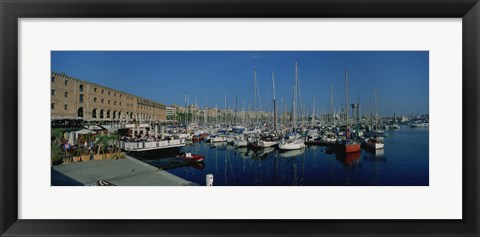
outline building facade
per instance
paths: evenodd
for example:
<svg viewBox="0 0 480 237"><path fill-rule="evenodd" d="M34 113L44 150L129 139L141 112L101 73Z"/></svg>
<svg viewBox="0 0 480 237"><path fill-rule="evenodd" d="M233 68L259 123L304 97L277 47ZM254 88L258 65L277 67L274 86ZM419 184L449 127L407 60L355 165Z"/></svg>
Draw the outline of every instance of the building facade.
<svg viewBox="0 0 480 237"><path fill-rule="evenodd" d="M101 121L130 122L134 120L148 122L162 121L166 120L166 106L160 103L124 92L82 80L77 79L63 74L51 72L51 119L82 119L86 121Z"/></svg>

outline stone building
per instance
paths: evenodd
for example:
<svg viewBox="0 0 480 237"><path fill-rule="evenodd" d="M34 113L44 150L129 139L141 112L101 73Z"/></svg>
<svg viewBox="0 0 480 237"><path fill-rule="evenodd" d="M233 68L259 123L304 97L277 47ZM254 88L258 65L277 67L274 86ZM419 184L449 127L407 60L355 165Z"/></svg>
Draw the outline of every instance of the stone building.
<svg viewBox="0 0 480 237"><path fill-rule="evenodd" d="M85 121L96 121L131 122L135 119L137 121L149 122L162 121L166 120L166 106L160 103L124 92L89 82L77 79L61 73L51 72L51 119L82 119Z"/></svg>

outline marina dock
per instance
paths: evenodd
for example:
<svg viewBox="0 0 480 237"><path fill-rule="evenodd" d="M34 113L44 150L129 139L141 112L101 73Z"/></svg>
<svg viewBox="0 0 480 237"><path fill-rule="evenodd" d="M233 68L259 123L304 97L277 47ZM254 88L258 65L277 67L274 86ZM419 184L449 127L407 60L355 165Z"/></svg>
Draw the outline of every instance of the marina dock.
<svg viewBox="0 0 480 237"><path fill-rule="evenodd" d="M150 165L128 156L124 159L112 160L94 160L64 164L57 166L51 167L51 186L77 186L94 185L100 180L104 180L117 186L196 186L196 184Z"/></svg>

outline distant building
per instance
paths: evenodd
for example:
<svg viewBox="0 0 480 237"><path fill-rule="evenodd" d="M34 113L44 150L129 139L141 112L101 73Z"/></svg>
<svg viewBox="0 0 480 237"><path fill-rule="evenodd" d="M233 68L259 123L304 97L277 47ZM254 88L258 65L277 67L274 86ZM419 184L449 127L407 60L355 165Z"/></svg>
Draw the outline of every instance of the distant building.
<svg viewBox="0 0 480 237"><path fill-rule="evenodd" d="M86 121L104 121L127 122L135 120L137 121L150 122L166 120L166 106L160 103L124 92L82 80L77 79L61 73L51 72L51 119L82 119Z"/></svg>
<svg viewBox="0 0 480 237"><path fill-rule="evenodd" d="M170 107L174 108L176 113L183 113L185 112L185 108L177 105L176 104L172 104Z"/></svg>
<svg viewBox="0 0 480 237"><path fill-rule="evenodd" d="M176 114L176 108L171 106L167 106L166 109L166 116L169 117L174 117Z"/></svg>

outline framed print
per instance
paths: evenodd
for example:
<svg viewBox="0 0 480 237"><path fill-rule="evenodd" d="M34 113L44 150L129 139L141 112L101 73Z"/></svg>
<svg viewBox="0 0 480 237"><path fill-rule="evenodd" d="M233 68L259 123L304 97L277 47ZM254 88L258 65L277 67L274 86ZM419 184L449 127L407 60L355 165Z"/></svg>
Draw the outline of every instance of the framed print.
<svg viewBox="0 0 480 237"><path fill-rule="evenodd" d="M1 148L1 236L40 235L243 235L262 236L279 234L324 236L389 235L407 236L422 235L478 236L478 74L480 6L478 1L352 1L278 1L256 2L215 1L154 1L38 1L2 1Z"/></svg>

